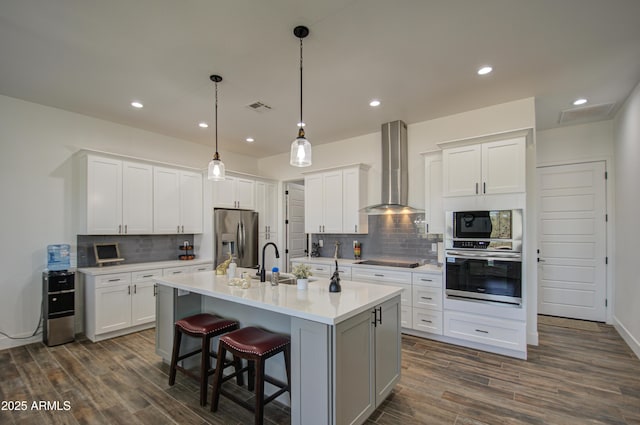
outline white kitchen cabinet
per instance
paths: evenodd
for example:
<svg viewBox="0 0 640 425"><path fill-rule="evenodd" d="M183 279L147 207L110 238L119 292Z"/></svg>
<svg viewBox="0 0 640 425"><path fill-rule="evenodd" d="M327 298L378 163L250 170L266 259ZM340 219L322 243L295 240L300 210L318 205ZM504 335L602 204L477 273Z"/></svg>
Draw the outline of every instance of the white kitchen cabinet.
<svg viewBox="0 0 640 425"><path fill-rule="evenodd" d="M509 139L464 146L443 149L443 196L447 197L460 196L468 196L525 192L525 137L517 137Z"/></svg>
<svg viewBox="0 0 640 425"><path fill-rule="evenodd" d="M362 211L367 202L367 169L364 167L351 167L343 170L343 189L342 193L343 197L343 233L365 234L368 233L368 214Z"/></svg>
<svg viewBox="0 0 640 425"><path fill-rule="evenodd" d="M137 272L133 278L131 273L117 273L94 276L90 275L85 278L85 334L93 342L147 328L153 327L155 318L155 292L153 279L161 275L161 270L147 270L149 271Z"/></svg>
<svg viewBox="0 0 640 425"><path fill-rule="evenodd" d="M331 264L325 262L323 263L320 262L316 263L304 261L291 261L291 266L292 268L300 264L306 264L310 266L312 274L312 276L317 277L326 278L331 277L333 272Z"/></svg>
<svg viewBox="0 0 640 425"><path fill-rule="evenodd" d="M441 272L414 272L412 275L412 328L419 331L442 335L443 331L443 281Z"/></svg>
<svg viewBox="0 0 640 425"><path fill-rule="evenodd" d="M261 268L262 266L262 250L265 244L269 242L275 242L276 235L272 234L264 233L259 233L258 238L258 260L260 263ZM279 267L279 260L275 256L275 250L271 248L267 248L265 252L265 268L267 272L271 271L273 267ZM270 237L269 239L266 237Z"/></svg>
<svg viewBox="0 0 640 425"><path fill-rule="evenodd" d="M255 181L255 209L258 214L258 232L264 235L264 241L277 241L278 230L277 185L271 182Z"/></svg>
<svg viewBox="0 0 640 425"><path fill-rule="evenodd" d="M91 154L85 154L80 159L78 178L79 191L75 194L78 211L78 234L150 234L153 229L153 205L152 201L153 189L153 179L152 166L148 164L121 160L116 158Z"/></svg>
<svg viewBox="0 0 640 425"><path fill-rule="evenodd" d="M443 234L445 225L445 214L443 204L443 192L442 188L443 184L442 155L441 151L432 153L425 154L424 158L425 162L425 228L426 233L435 234Z"/></svg>
<svg viewBox="0 0 640 425"><path fill-rule="evenodd" d="M154 196L153 200L154 220L154 233L163 234L188 233L186 234L202 233L203 221L202 175L191 171L161 167L154 167Z"/></svg>
<svg viewBox="0 0 640 425"><path fill-rule="evenodd" d="M378 305L371 311L366 311L337 325L334 346L338 348L335 367L336 415L335 423L363 423L390 393L394 385L399 381L401 372L400 333L400 304L397 297Z"/></svg>
<svg viewBox="0 0 640 425"><path fill-rule="evenodd" d="M504 349L526 353L526 322L455 311L445 310L444 315L444 335L450 337L487 345Z"/></svg>
<svg viewBox="0 0 640 425"><path fill-rule="evenodd" d="M249 178L243 177L231 176L227 175L224 181L216 181L212 183L213 197L213 207L222 208L243 209L252 210L256 208L255 197L255 181Z"/></svg>
<svg viewBox="0 0 640 425"><path fill-rule="evenodd" d="M380 269L357 267L352 267L351 274L353 281L368 283L378 283L391 286L396 286L403 289L401 296L401 307L402 311L401 320L403 328L412 328L413 323L412 318L412 276L411 272L399 271L393 271L384 269Z"/></svg>
<svg viewBox="0 0 640 425"><path fill-rule="evenodd" d="M360 210L366 205L366 173L367 167L363 165L358 165L305 175L305 233L332 233L337 234L341 233L354 234L367 232L367 216Z"/></svg>

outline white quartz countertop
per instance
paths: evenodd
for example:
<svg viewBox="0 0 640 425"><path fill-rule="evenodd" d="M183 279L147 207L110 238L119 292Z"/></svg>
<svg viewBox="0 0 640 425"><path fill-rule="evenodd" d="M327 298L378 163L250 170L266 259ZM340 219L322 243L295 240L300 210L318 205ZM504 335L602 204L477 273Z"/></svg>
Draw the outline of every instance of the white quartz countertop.
<svg viewBox="0 0 640 425"><path fill-rule="evenodd" d="M159 284L207 296L322 323L334 325L369 309L401 293L403 288L392 286L341 280L342 291L337 293L329 293L329 279L319 278L308 283L308 290L299 290L296 285L281 284L273 287L269 282L262 283L252 278L250 288L244 289L238 286L230 286L226 275L216 275L214 271L176 276L164 277L155 280ZM255 274L255 270L238 268L238 276L243 270Z"/></svg>
<svg viewBox="0 0 640 425"><path fill-rule="evenodd" d="M413 268L409 268L386 266L381 266L362 264L356 264L357 262L366 260L364 259L359 260L338 258L338 265L368 268L372 267L389 270L413 272L431 272L442 273L442 266L435 264L426 264ZM306 257L291 258L291 262L299 262L319 264L335 264L335 259L331 257ZM377 259L393 261L395 260L407 262L407 259L383 258L374 258Z"/></svg>
<svg viewBox="0 0 640 425"><path fill-rule="evenodd" d="M116 265L97 267L78 268L77 271L88 275L101 275L115 273L119 273L132 272L155 269L161 269L185 266L195 266L203 264L213 264L213 259L195 259L193 260L178 260L151 262Z"/></svg>

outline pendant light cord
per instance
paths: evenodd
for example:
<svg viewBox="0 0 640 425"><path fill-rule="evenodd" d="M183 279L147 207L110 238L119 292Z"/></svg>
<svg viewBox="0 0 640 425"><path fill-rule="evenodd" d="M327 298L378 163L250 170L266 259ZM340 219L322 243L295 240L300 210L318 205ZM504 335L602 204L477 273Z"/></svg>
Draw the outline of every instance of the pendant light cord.
<svg viewBox="0 0 640 425"><path fill-rule="evenodd" d="M215 152L216 150L216 157L218 153L218 84L219 83L215 82L215 139L216 147Z"/></svg>
<svg viewBox="0 0 640 425"><path fill-rule="evenodd" d="M303 40L304 39L300 38L300 127L302 130L303 126Z"/></svg>

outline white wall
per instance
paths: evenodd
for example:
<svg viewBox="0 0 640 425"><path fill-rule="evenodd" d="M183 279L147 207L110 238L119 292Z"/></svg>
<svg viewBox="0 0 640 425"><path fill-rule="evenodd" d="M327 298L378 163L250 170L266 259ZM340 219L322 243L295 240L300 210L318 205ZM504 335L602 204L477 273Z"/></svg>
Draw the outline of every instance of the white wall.
<svg viewBox="0 0 640 425"><path fill-rule="evenodd" d="M606 120L593 123L570 126L537 132L537 165L551 165L575 162L608 159L613 160L614 153L613 132L613 120Z"/></svg>
<svg viewBox="0 0 640 425"><path fill-rule="evenodd" d="M0 291L0 331L19 337L29 336L38 324L42 292L41 285L41 273L46 264L45 246L54 243L68 243L75 245L75 235L71 221L72 154L82 148L87 148L180 165L204 169L213 153L210 147L172 138L0 95L0 198L2 202L2 242L0 246ZM257 173L256 159L221 152L227 168L250 173ZM10 341L0 334L0 349L26 341ZM205 217L205 229L211 226Z"/></svg>
<svg viewBox="0 0 640 425"><path fill-rule="evenodd" d="M615 171L616 211L615 252L616 256L615 271L615 298L614 325L639 358L640 356L640 275L637 268L638 254L637 242L640 238L640 228L638 224L638 212L640 208L640 191L638 187L640 180L640 83L634 90L623 107L618 113L614 122L615 160L616 166Z"/></svg>

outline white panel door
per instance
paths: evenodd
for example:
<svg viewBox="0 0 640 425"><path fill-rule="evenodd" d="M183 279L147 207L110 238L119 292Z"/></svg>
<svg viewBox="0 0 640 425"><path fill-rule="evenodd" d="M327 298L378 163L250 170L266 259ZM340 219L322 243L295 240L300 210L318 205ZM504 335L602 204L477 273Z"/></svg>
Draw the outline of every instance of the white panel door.
<svg viewBox="0 0 640 425"><path fill-rule="evenodd" d="M123 162L122 168L123 178L123 186L122 221L124 226L123 233L128 234L151 234L153 231L153 166L146 164L131 162Z"/></svg>
<svg viewBox="0 0 640 425"><path fill-rule="evenodd" d="M341 233L343 230L343 199L342 195L343 191L343 172L341 170L324 173L323 176L323 208L324 212L323 233Z"/></svg>
<svg viewBox="0 0 640 425"><path fill-rule="evenodd" d="M306 244L305 221L305 186L297 184L289 183L286 188L286 230L287 250L286 267L289 267L290 258L299 258L305 256L307 247Z"/></svg>
<svg viewBox="0 0 640 425"><path fill-rule="evenodd" d="M482 144L482 187L479 193L486 194L511 193L525 192L525 137L486 143Z"/></svg>
<svg viewBox="0 0 640 425"><path fill-rule="evenodd" d="M606 212L605 173L605 162L589 162L589 163L544 167L538 168L538 200L539 212L538 235L539 248L538 297L538 313L594 321L606 321Z"/></svg>
<svg viewBox="0 0 640 425"><path fill-rule="evenodd" d="M437 234L444 234L445 215L442 196L443 192L442 188L443 184L442 153L438 153L430 154L425 156L425 211L426 215L425 219L426 233Z"/></svg>
<svg viewBox="0 0 640 425"><path fill-rule="evenodd" d="M202 233L203 229L203 195L202 190L203 186L202 175L199 173L183 171L180 174L180 219L181 233Z"/></svg>
<svg viewBox="0 0 640 425"><path fill-rule="evenodd" d="M481 175L481 145L470 145L461 147L446 149L443 150L443 196L447 197L458 196L467 196L479 194L479 187Z"/></svg>
<svg viewBox="0 0 640 425"><path fill-rule="evenodd" d="M180 174L178 170L158 167L154 167L154 233L165 234L172 234L180 232Z"/></svg>
<svg viewBox="0 0 640 425"><path fill-rule="evenodd" d="M321 231L324 219L323 212L324 203L323 196L323 179L321 174L306 176L305 178L304 191L305 202L304 200L305 224L305 229L306 233L320 233Z"/></svg>
<svg viewBox="0 0 640 425"><path fill-rule="evenodd" d="M87 195L87 234L115 234L122 233L122 162L118 160L92 156L88 156Z"/></svg>

